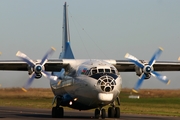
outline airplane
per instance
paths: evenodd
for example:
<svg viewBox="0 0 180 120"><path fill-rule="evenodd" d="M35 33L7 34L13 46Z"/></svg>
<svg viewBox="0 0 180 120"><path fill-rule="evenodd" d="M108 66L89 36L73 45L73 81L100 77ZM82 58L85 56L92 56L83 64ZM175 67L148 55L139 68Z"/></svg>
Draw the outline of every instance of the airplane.
<svg viewBox="0 0 180 120"><path fill-rule="evenodd" d="M44 76L50 80L50 84L52 91L54 95L53 102L55 105L52 109L52 118L60 118L64 117L64 106L79 110L84 110L95 109L94 113L94 117L98 119L101 117L102 119L106 118L106 111L104 107L105 106L109 105L107 115L110 118L120 118L120 100L119 95L121 91L122 85L122 80L120 72L135 72L139 78L133 90L135 92L137 92L144 80L148 80L152 75L164 83L169 84L170 80L166 77L155 71L180 71L180 62L172 61L157 61L158 57L159 57L163 50L161 47L157 50L149 61L144 60L140 60L133 56L127 53L125 56L126 60L119 60L109 59L105 60L99 59L76 59L71 48L70 41L69 27L67 11L67 3L65 2L63 9L64 10L63 19L63 26L62 51L58 59L47 59L55 50L53 47L45 54L41 60L34 60L30 59L27 55L19 51L15 54L22 60L0 60L0 70L21 71L27 71L29 75L27 82L22 89L26 92L32 83L34 79L38 79Z"/></svg>

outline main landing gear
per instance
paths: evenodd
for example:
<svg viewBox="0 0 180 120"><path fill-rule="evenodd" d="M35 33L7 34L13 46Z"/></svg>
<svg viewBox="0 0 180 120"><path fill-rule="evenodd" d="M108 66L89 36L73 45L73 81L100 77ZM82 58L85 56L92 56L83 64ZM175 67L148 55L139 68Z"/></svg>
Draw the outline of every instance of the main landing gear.
<svg viewBox="0 0 180 120"><path fill-rule="evenodd" d="M57 98L55 97L53 102L53 104L56 99L56 106L52 108L52 118L63 118L64 116L64 111L63 107L60 107L60 100L61 102L60 98Z"/></svg>
<svg viewBox="0 0 180 120"><path fill-rule="evenodd" d="M63 118L64 116L64 111L63 107L53 107L52 110L52 118Z"/></svg>

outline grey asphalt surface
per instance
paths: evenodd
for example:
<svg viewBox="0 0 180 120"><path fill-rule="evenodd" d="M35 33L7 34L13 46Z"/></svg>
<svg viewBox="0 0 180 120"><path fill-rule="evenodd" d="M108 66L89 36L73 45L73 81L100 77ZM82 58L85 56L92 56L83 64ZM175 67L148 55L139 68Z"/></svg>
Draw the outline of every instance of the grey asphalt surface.
<svg viewBox="0 0 180 120"><path fill-rule="evenodd" d="M50 120L55 120L59 119L64 120L72 120L76 119L85 120L90 119L95 120L93 111L85 111L69 110L65 110L64 117L65 118L51 118L51 109L33 109L29 108L11 107L4 107L0 106L0 119L3 120L43 120L41 119ZM117 119L118 118L106 118L106 120L180 120L180 117L169 117L159 116L143 115L125 114L121 114L121 117Z"/></svg>

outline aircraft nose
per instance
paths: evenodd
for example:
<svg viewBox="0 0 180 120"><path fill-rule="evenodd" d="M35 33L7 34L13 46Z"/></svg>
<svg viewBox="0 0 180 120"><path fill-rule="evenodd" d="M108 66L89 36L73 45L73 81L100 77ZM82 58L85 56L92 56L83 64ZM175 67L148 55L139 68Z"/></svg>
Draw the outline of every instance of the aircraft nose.
<svg viewBox="0 0 180 120"><path fill-rule="evenodd" d="M107 92L111 92L114 88L116 84L116 82L114 78L115 77L113 77L110 75L105 75L101 76L98 80L97 85L99 85L102 91Z"/></svg>

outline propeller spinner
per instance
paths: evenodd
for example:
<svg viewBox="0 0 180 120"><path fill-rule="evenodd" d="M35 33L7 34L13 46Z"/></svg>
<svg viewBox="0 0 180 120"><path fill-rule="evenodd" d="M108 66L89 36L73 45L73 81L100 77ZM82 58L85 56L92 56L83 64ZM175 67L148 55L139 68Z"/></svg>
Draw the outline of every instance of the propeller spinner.
<svg viewBox="0 0 180 120"><path fill-rule="evenodd" d="M27 92L27 90L32 83L34 79L36 76L36 74L41 74L45 77L49 78L51 80L57 80L57 76L53 76L49 73L44 70L44 66L47 61L48 56L52 54L55 50L56 49L52 47L48 52L47 50L47 52L42 59L40 63L37 63L35 62L31 59L25 54L19 51L17 52L16 56L17 56L24 61L31 67L33 71L31 75L30 76L30 77L27 82L22 89L23 91Z"/></svg>
<svg viewBox="0 0 180 120"><path fill-rule="evenodd" d="M144 80L146 76L146 74L150 74L155 77L162 82L167 83L165 84L169 84L170 82L170 81L167 77L162 75L158 73L153 70L153 66L157 59L159 57L163 50L160 46L159 48L154 54L150 60L148 64L144 64L139 61L140 60L135 57L127 53L125 56L125 58L129 59L130 61L131 62L132 62L137 66L143 70L143 72L139 78L135 86L132 90L132 91L137 93L138 91L138 90L142 84L142 83Z"/></svg>

